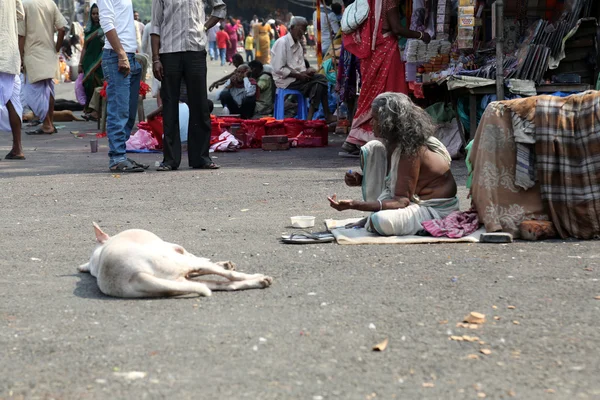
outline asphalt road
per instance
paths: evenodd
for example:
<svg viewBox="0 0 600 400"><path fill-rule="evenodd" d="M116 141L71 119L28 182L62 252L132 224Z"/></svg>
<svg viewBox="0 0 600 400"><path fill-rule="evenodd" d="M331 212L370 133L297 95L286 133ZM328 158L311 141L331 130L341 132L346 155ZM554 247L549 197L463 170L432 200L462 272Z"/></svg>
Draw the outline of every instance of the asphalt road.
<svg viewBox="0 0 600 400"><path fill-rule="evenodd" d="M325 399L503 399L600 399L600 347L599 296L600 247L597 242L560 241L498 245L485 244L345 246L334 244L294 246L277 243L281 233L288 231L290 215L313 214L318 220L341 215L329 207L325 196L358 197L360 191L343 186L343 171L357 168L355 160L336 157L341 137L328 148L267 152L252 150L216 155L223 169L211 171L182 170L116 176L107 172L107 142L103 139L98 153L90 154L88 140L76 138L70 131L93 131L93 124L69 123L58 134L48 137L23 136L27 161L0 161L0 267L0 398L35 399ZM236 262L240 271L273 275L275 282L269 289L173 299L125 300L102 296L91 276L76 272L77 265L86 262L94 247L92 221L98 222L110 235L131 227L147 229L197 255ZM455 327L471 310L485 313L488 320L477 330ZM459 184L464 187L466 171L460 161L452 166ZM10 135L1 133L0 155L9 151ZM161 155L135 155L136 159L154 165ZM371 347L387 338L390 342L384 352L373 352ZM449 340L456 335L478 336L475 342ZM466 191L461 188L462 207L467 209Z"/></svg>

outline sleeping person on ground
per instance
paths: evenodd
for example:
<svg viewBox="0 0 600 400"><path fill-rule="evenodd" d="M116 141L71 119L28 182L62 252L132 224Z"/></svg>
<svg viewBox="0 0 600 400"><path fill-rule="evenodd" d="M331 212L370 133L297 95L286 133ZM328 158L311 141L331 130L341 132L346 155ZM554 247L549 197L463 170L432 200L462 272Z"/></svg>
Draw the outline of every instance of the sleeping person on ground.
<svg viewBox="0 0 600 400"><path fill-rule="evenodd" d="M345 183L349 186L362 187L363 201L351 200L338 200L335 194L328 198L331 206L339 211L348 210L357 210L373 213L369 216L352 227L365 227L370 232L385 236L414 235L423 229L421 223L425 221L444 218L452 212L459 210L456 184L450 168L451 158L443 144L433 136L435 128L430 117L424 110L417 106L405 94L388 92L378 95L372 103L373 131L378 140L372 140L361 147L361 173L349 171L345 176Z"/></svg>

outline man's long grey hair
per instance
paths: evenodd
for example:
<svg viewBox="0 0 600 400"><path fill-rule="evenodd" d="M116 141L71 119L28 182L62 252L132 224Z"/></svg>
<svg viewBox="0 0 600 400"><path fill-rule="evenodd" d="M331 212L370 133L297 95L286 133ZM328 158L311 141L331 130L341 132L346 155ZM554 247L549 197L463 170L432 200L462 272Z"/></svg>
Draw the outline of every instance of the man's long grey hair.
<svg viewBox="0 0 600 400"><path fill-rule="evenodd" d="M373 117L377 119L380 135L385 141L388 147L393 150L400 148L401 156L410 157L417 155L419 151L425 144L428 138L433 135L435 131L435 127L430 117L424 110L413 103L409 97L401 93L386 92L381 94L376 97L372 104L372 111Z"/></svg>

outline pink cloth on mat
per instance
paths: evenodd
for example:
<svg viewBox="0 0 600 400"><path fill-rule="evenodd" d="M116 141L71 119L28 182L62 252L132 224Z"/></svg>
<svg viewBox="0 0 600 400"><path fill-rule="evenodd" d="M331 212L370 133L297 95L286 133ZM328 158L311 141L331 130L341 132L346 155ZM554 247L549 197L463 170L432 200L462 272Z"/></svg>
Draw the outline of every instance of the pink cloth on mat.
<svg viewBox="0 0 600 400"><path fill-rule="evenodd" d="M478 229L479 225L478 213L474 211L460 212L462 211L454 211L443 219L431 220L422 222L423 228L434 237L439 237L446 236L450 238L461 238L470 235Z"/></svg>

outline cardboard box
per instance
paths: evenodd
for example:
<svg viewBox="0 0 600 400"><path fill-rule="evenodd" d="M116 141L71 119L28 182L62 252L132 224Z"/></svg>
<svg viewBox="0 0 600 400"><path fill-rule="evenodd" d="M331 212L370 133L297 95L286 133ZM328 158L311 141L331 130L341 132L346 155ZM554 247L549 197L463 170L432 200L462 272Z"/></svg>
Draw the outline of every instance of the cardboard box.
<svg viewBox="0 0 600 400"><path fill-rule="evenodd" d="M474 16L475 14L475 7L473 6L466 6L464 7L459 7L459 16Z"/></svg>
<svg viewBox="0 0 600 400"><path fill-rule="evenodd" d="M474 27L475 25L475 17L473 16L461 16L463 17L459 17L459 27Z"/></svg>
<svg viewBox="0 0 600 400"><path fill-rule="evenodd" d="M476 4L476 0L459 0L459 6L475 6Z"/></svg>
<svg viewBox="0 0 600 400"><path fill-rule="evenodd" d="M265 151L274 151L289 150L290 148L290 143L288 142L284 144L278 143L264 143L263 141L262 145L262 149Z"/></svg>
<svg viewBox="0 0 600 400"><path fill-rule="evenodd" d="M262 143L279 144L283 144L288 143L289 139L288 140L288 136L282 135L265 135L264 137L263 135Z"/></svg>

